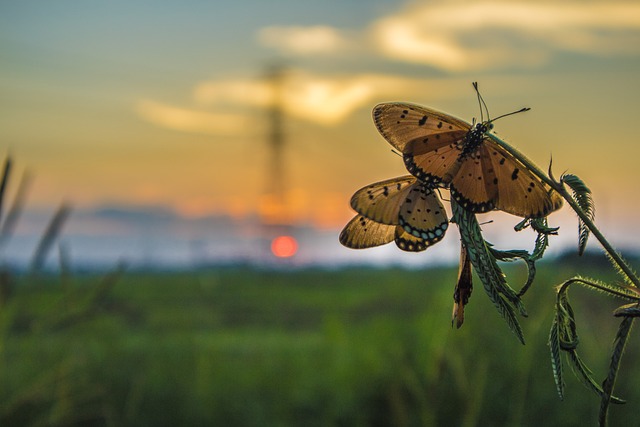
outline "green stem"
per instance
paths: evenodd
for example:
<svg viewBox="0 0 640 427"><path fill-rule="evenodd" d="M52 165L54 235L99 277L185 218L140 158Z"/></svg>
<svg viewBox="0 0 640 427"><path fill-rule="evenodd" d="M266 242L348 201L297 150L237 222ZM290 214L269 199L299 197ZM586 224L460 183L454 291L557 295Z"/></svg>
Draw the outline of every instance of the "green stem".
<svg viewBox="0 0 640 427"><path fill-rule="evenodd" d="M564 292L570 285L574 284L581 284L585 286L589 286L597 289L601 291L618 297L624 299L631 301L640 302L640 296L633 295L623 292L614 289L610 287L603 286L595 282L580 278L572 278L562 283L558 288L558 293ZM629 287L629 292L633 289Z"/></svg>
<svg viewBox="0 0 640 427"><path fill-rule="evenodd" d="M579 206L561 183L556 181L548 176L533 163L521 153L499 138L491 134L491 138L499 145L515 157L544 182L560 194L577 214L591 233L600 243L612 260L635 286L640 288L640 280L631 268L605 238L586 213Z"/></svg>
<svg viewBox="0 0 640 427"><path fill-rule="evenodd" d="M549 180L553 183L552 188L558 192L567 202L580 218L590 231L593 236L598 240L604 249L612 259L624 273L627 277L636 287L640 287L640 280L631 268L615 249L611 245L602 234L593 222L579 206L567 191L561 183L556 182Z"/></svg>
<svg viewBox="0 0 640 427"><path fill-rule="evenodd" d="M640 280L631 268L605 238L589 217L575 201L567 191L562 183L555 180L551 174L551 166L549 167L549 177L533 163L522 154L503 141L493 135L490 136L495 142L520 161L526 167L558 193L562 196L576 213L585 225L600 243L611 259L618 267L618 268L636 288L640 288ZM601 399L601 404L599 420L600 426L606 426L608 410L614 383L616 378L621 357L621 350L613 353L608 377L607 377L603 388L604 392ZM632 324L634 319L625 317L621 323L619 329L616 348L624 348L628 336L628 332Z"/></svg>

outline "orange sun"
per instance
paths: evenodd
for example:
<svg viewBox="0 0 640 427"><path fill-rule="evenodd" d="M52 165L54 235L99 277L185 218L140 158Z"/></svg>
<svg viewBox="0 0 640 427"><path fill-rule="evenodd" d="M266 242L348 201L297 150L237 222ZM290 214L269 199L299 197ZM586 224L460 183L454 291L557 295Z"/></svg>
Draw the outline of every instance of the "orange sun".
<svg viewBox="0 0 640 427"><path fill-rule="evenodd" d="M271 243L271 250L273 254L277 257L282 258L286 258L291 257L296 254L298 247L297 241L292 236L288 236L279 236L273 239Z"/></svg>

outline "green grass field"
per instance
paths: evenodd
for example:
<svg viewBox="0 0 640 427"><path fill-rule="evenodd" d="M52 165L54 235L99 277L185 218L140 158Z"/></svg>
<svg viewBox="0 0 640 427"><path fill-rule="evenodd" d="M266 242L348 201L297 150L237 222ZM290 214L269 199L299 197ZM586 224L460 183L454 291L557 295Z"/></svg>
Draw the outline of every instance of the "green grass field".
<svg viewBox="0 0 640 427"><path fill-rule="evenodd" d="M541 263L535 284L524 299L530 316L521 320L527 342L523 347L495 311L478 280L466 312L465 324L458 330L451 328L452 293L458 271L446 268L417 271L364 269L271 271L248 268L229 268L189 273L159 274L126 273L110 282L99 276L24 278L16 280L13 293L0 311L0 425L98 425L121 426L201 425L222 426L540 426L596 425L599 398L580 384L566 365L566 401L557 399L546 343L553 312L553 286L576 273L573 265ZM600 380L604 377L618 321L610 315L617 302L578 288L570 294L578 319L581 354ZM610 425L637 425L640 398L638 358L640 354L639 336L633 330L615 391L629 403L612 407ZM525 269L511 268L506 270L514 288L525 281ZM581 273L603 279L595 268Z"/></svg>

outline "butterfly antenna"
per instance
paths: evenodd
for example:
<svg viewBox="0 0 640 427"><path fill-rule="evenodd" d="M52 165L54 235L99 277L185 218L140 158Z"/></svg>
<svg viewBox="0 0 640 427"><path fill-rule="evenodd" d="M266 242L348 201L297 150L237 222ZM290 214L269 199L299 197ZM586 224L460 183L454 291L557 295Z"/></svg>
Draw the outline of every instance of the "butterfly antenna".
<svg viewBox="0 0 640 427"><path fill-rule="evenodd" d="M393 149L391 149L391 152L395 154L400 157L403 157L403 155L397 151Z"/></svg>
<svg viewBox="0 0 640 427"><path fill-rule="evenodd" d="M481 114L481 122L484 122L483 113L483 108L484 106L484 111L486 111L488 121L491 121L487 105L480 93L479 91L478 84L477 82L472 82L473 86L477 94L478 101Z"/></svg>
<svg viewBox="0 0 640 427"><path fill-rule="evenodd" d="M489 121L493 122L501 118L505 117L519 113L524 112L531 110L531 108L527 107L522 108L522 109L499 116Z"/></svg>
<svg viewBox="0 0 640 427"><path fill-rule="evenodd" d="M480 96L478 88L478 83L476 82L472 82L472 84L476 92L477 96L478 104L479 104L479 108L481 115L481 123L483 120L483 115L482 106L480 98ZM472 124L475 124L475 120L474 118L474 123Z"/></svg>

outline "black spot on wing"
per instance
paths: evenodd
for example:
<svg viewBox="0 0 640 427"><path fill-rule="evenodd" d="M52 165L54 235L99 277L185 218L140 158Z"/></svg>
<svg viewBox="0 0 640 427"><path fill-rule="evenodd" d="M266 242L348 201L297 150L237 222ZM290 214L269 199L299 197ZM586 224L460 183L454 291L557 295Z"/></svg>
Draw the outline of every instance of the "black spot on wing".
<svg viewBox="0 0 640 427"><path fill-rule="evenodd" d="M451 186L451 195L461 207L468 211L476 213L483 213L488 212L496 208L493 200L489 200L481 202L475 202L463 196L458 190Z"/></svg>

